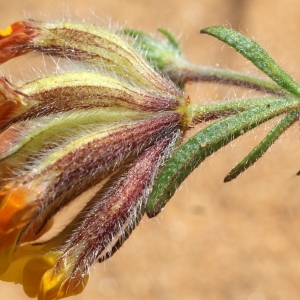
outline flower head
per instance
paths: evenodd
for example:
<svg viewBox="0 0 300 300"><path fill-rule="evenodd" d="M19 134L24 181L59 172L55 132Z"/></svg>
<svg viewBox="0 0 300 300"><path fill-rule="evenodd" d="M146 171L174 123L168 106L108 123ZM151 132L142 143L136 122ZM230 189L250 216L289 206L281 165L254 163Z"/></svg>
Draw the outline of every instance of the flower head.
<svg viewBox="0 0 300 300"><path fill-rule="evenodd" d="M4 61L33 50L84 62L87 66L85 70L64 72L45 76L12 88L3 78L0 82L0 94L3 104L0 108L0 113L4 116L0 129L0 241L0 267L1 279L21 283L27 295L41 299L59 299L81 292L88 280L90 266L97 260L102 261L112 255L123 243L144 214L145 206L158 171L172 152L185 124L185 100L181 91L153 70L127 42L115 34L93 26L69 23L58 23L18 22L0 32L0 58ZM94 190L85 200L86 204L58 235L38 246L30 246L51 228L53 218L59 211L89 190ZM101 73L88 67L90 63L104 67L105 72Z"/></svg>

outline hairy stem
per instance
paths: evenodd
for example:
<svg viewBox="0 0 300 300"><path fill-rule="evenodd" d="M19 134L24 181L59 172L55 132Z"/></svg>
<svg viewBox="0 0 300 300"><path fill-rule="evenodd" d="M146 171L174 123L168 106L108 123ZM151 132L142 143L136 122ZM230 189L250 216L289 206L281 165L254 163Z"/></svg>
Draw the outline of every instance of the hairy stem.
<svg viewBox="0 0 300 300"><path fill-rule="evenodd" d="M208 67L196 65L188 62L184 60L176 61L176 63L172 62L173 63L167 65L163 71L169 76L171 80L177 84L182 87L189 82L213 82L241 87L263 92L269 94L278 96L282 96L286 95L286 91L285 93L280 86L273 82L265 79L259 78L230 70L226 70L218 68Z"/></svg>

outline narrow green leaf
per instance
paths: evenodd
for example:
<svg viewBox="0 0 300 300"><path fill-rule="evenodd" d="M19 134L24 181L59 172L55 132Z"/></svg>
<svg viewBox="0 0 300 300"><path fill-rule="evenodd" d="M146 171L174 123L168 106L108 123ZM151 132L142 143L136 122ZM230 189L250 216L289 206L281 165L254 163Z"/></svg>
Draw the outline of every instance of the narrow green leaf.
<svg viewBox="0 0 300 300"><path fill-rule="evenodd" d="M299 109L290 113L280 121L254 149L234 168L230 172L225 178L223 182L228 182L236 178L239 174L243 172L256 162L259 158L263 156L263 155L280 136L284 132L298 120L299 114Z"/></svg>
<svg viewBox="0 0 300 300"><path fill-rule="evenodd" d="M132 37L135 38L138 43L147 42L152 41L153 39L151 36L141 31L133 29L124 29L120 32L124 34Z"/></svg>
<svg viewBox="0 0 300 300"><path fill-rule="evenodd" d="M186 114L188 120L188 124L194 125L208 120L212 120L230 116L249 109L259 106L265 106L273 103L279 98L269 97L258 97L256 98L240 99L228 101L219 101L215 103L209 103L202 105L198 105L191 103L187 108Z"/></svg>
<svg viewBox="0 0 300 300"><path fill-rule="evenodd" d="M141 31L133 29L123 29L121 32L126 35L133 37L140 45L142 47L146 49L152 46L156 45L160 47L164 44L160 41ZM159 27L158 32L159 32L165 36L168 40L169 44L165 47L173 50L181 53L180 45L178 41L172 33L165 29Z"/></svg>
<svg viewBox="0 0 300 300"><path fill-rule="evenodd" d="M236 138L241 135L262 123L276 116L291 110L298 108L299 104L297 100L281 99L262 107L257 107L216 122L207 127L191 138L175 152L173 156L168 161L161 171L157 179L147 204L146 210L148 217L153 217L157 215L165 205L175 192L178 187L191 172L207 157Z"/></svg>
<svg viewBox="0 0 300 300"><path fill-rule="evenodd" d="M155 65L159 70L162 70L168 66L172 62L177 60L175 59L184 59L178 42L174 36L168 31L164 29L158 29L159 32L163 34L166 39L162 40L157 39L152 37L144 32L132 29L125 29L120 32L133 38L133 46L143 51L144 56L150 63Z"/></svg>
<svg viewBox="0 0 300 300"><path fill-rule="evenodd" d="M203 29L199 32L208 34L213 36L224 42L232 47L241 54L248 59L256 66L273 80L280 86L291 93L299 97L300 97L300 88L298 84L284 71L281 68L269 55L265 50L260 47L257 43L241 34L231 29L216 26Z"/></svg>
<svg viewBox="0 0 300 300"><path fill-rule="evenodd" d="M181 52L180 45L178 41L172 33L165 29L161 28L159 28L158 31L164 35L165 36L166 36L169 42L173 47L175 49L180 52Z"/></svg>

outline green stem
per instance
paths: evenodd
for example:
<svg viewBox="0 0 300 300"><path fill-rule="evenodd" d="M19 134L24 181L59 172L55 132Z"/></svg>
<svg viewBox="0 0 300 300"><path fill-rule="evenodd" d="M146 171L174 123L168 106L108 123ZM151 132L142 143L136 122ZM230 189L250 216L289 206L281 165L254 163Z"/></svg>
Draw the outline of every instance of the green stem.
<svg viewBox="0 0 300 300"><path fill-rule="evenodd" d="M192 82L215 82L223 84L237 86L251 89L274 95L278 96L282 96L287 95L280 86L273 82L265 79L259 78L245 74L233 71L216 68L201 66L190 63L182 59L181 59L167 63L165 68L163 70L170 78L174 82L180 86L183 87L185 83Z"/></svg>

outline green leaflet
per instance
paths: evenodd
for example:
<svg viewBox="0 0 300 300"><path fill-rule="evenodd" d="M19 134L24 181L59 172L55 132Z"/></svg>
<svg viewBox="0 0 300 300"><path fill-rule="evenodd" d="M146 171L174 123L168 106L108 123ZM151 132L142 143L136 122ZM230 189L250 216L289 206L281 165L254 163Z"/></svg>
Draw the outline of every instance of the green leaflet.
<svg viewBox="0 0 300 300"><path fill-rule="evenodd" d="M267 135L240 163L230 171L230 173L225 177L224 182L228 182L236 178L239 174L243 172L256 162L268 149L274 143L276 139L278 139L280 135L297 121L300 113L299 110L297 110L290 113L281 120Z"/></svg>
<svg viewBox="0 0 300 300"><path fill-rule="evenodd" d="M142 31L137 30L133 29L124 29L120 32L126 35L130 36L134 38L136 42L141 43L141 47L142 47L145 45L143 44L149 42L147 43L153 42L154 39L148 34L147 34Z"/></svg>
<svg viewBox="0 0 300 300"><path fill-rule="evenodd" d="M187 124L196 124L204 121L218 119L238 113L258 106L262 106L272 104L277 99L273 97L256 97L258 98L240 99L234 100L221 102L221 101L214 103L208 103L204 105L197 105L192 103L187 107L186 112L187 117L188 121Z"/></svg>
<svg viewBox="0 0 300 300"><path fill-rule="evenodd" d="M126 35L133 37L138 44L145 50L151 49L155 46L160 46L158 47L168 49L171 53L171 51L181 53L180 45L179 43L172 33L165 29L161 28L157 30L167 38L169 43L165 43L161 41L157 40L149 35L141 31L133 29L125 29L120 32L124 33Z"/></svg>
<svg viewBox="0 0 300 300"><path fill-rule="evenodd" d="M166 37L168 41L162 41L154 38L144 32L133 29L126 29L122 30L122 34L123 33L134 38L134 46L141 49L144 53L145 58L151 63L154 63L157 68L161 70L168 66L168 63L173 61L177 58L183 58L183 55L181 51L180 46L176 38L170 32L165 29L159 28L158 31Z"/></svg>
<svg viewBox="0 0 300 300"><path fill-rule="evenodd" d="M231 29L217 26L203 29L199 32L208 34L213 36L231 46L249 60L262 71L266 74L280 86L291 93L299 97L300 97L300 88L298 84L284 71L281 68L269 55L265 50L260 47L257 43L237 32Z"/></svg>
<svg viewBox="0 0 300 300"><path fill-rule="evenodd" d="M176 50L181 53L180 46L179 42L178 41L172 33L167 30L163 28L159 28L158 31L164 35L168 40L170 44L171 47L172 45L173 50Z"/></svg>
<svg viewBox="0 0 300 300"><path fill-rule="evenodd" d="M222 120L218 121L207 127L191 138L175 152L162 169L155 183L147 204L146 210L148 217L155 217L173 195L178 187L191 172L203 161L210 155L236 138L262 123L276 116L288 111L298 108L299 102L294 99L279 99L270 104L248 110Z"/></svg>

